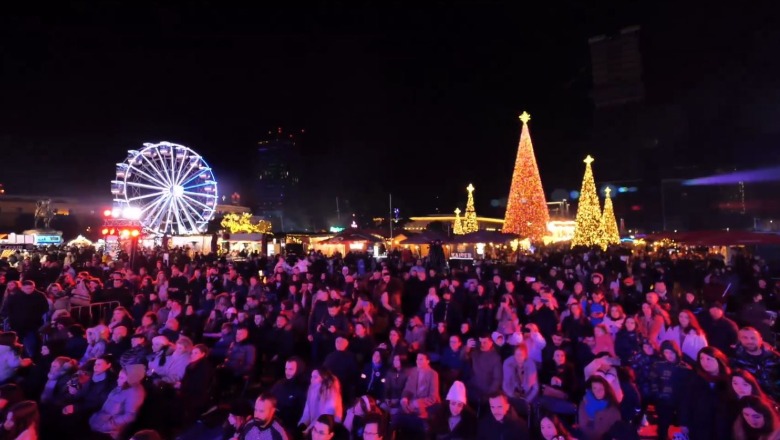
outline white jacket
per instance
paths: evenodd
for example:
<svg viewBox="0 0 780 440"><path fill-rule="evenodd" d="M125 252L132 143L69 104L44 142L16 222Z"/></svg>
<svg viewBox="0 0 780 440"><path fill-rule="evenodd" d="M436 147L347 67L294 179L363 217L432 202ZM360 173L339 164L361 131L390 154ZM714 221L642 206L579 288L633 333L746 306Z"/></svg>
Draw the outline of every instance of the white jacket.
<svg viewBox="0 0 780 440"><path fill-rule="evenodd" d="M690 330L681 344L680 326L678 325L667 329L662 336L662 341L667 340L673 341L678 344L684 356L685 356L696 361L699 350L709 344L704 334L696 334L694 330Z"/></svg>

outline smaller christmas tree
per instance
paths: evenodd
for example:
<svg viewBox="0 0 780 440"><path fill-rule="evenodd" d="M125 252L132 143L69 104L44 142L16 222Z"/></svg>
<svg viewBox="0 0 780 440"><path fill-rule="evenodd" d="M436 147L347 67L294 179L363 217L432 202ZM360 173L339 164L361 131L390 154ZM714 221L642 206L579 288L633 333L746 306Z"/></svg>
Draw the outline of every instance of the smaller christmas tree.
<svg viewBox="0 0 780 440"><path fill-rule="evenodd" d="M584 161L586 163L586 167L581 190L575 222L574 236L571 243L572 247L580 245L585 246L589 246L600 245L599 227L601 222L601 210L591 164L594 160L589 154Z"/></svg>
<svg viewBox="0 0 780 440"><path fill-rule="evenodd" d="M459 208L456 208L454 212L455 212L456 216L454 222L453 229L453 233L456 235L463 235L464 231L460 215L461 212Z"/></svg>
<svg viewBox="0 0 780 440"><path fill-rule="evenodd" d="M477 216L475 211L473 194L474 188L471 183L467 188L468 196L465 214L464 219L463 229L464 233L469 233L478 231L479 227L478 226Z"/></svg>
<svg viewBox="0 0 780 440"><path fill-rule="evenodd" d="M611 190L608 186L605 190L605 203L603 213L601 217L599 229L600 245L605 251L610 245L620 244L620 237L611 199Z"/></svg>

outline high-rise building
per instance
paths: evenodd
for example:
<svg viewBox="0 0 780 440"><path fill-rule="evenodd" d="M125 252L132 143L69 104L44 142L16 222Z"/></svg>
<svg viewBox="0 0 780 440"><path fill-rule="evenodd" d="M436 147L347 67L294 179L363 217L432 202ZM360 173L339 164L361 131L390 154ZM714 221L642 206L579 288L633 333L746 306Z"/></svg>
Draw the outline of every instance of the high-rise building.
<svg viewBox="0 0 780 440"><path fill-rule="evenodd" d="M265 139L260 140L258 144L254 170L254 198L256 202L255 214L272 222L274 230L288 230L290 226L289 214L295 202L296 190L299 184L301 165L301 156L298 147L299 136L305 131L289 132L280 127L275 130L269 131Z"/></svg>

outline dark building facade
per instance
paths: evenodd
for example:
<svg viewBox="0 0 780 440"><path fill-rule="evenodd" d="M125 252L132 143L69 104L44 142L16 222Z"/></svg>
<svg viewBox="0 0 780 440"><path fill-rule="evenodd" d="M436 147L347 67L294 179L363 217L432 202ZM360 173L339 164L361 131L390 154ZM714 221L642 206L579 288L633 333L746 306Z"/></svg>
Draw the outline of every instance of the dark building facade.
<svg viewBox="0 0 780 440"><path fill-rule="evenodd" d="M288 132L280 127L273 131L269 131L267 137L258 142L254 170L254 186L255 214L272 222L274 230L282 231L291 229L293 220L292 215L297 209L297 201L296 196L301 175L301 156L298 143L303 130L295 132Z"/></svg>

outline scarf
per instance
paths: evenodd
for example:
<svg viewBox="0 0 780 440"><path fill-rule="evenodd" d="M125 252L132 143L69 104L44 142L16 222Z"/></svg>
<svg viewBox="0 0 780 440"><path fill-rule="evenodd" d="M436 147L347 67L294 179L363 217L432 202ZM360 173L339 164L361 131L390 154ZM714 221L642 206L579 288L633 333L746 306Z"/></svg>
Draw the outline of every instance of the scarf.
<svg viewBox="0 0 780 440"><path fill-rule="evenodd" d="M594 420L597 413L608 408L609 402L605 399L597 400L589 388L586 392L584 401L586 413L589 419Z"/></svg>

